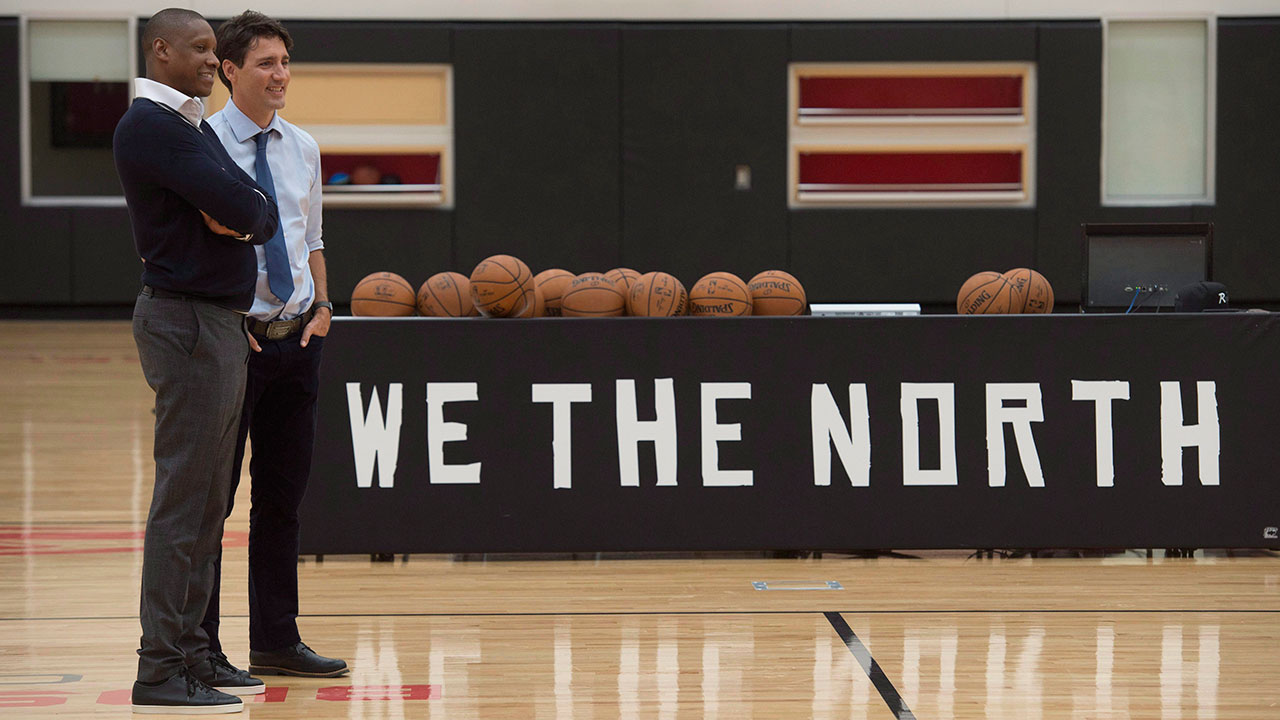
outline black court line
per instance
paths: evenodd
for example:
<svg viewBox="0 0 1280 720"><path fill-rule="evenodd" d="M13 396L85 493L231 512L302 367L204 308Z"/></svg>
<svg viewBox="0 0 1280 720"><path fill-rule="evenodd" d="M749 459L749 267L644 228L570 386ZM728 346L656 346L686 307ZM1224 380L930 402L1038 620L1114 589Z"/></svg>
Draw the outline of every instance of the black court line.
<svg viewBox="0 0 1280 720"><path fill-rule="evenodd" d="M499 612L396 612L374 613L330 613L300 614L299 618L462 617L533 617L691 615L811 615L817 610L802 610L644 611ZM1150 614L1164 615L1173 614L1255 614L1259 615L1280 614L1280 609L1059 609L1052 610L1031 609L968 609L964 610L846 610L837 612L861 615L928 615L951 614L955 615L1068 614L1094 614L1105 615ZM0 622L22 622L128 620L137 620L137 615L121 616L21 617L0 617ZM247 618L247 615L222 614L228 618Z"/></svg>
<svg viewBox="0 0 1280 720"><path fill-rule="evenodd" d="M853 655L883 699L898 720L917 720L913 712L907 707L906 703L865 646L858 638L841 615L835 612L825 612L824 615Z"/></svg>

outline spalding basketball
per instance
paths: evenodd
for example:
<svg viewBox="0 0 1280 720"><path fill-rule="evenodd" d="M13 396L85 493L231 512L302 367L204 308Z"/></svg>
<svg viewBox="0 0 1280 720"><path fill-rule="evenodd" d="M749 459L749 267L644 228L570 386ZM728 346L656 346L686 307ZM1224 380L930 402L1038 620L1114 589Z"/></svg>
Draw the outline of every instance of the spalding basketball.
<svg viewBox="0 0 1280 720"><path fill-rule="evenodd" d="M1054 294L1051 286L1045 277L1033 269L1026 268L1015 268L1004 273L1003 278L1009 283L1011 290L1012 312L1039 314L1040 313L1051 313L1054 305Z"/></svg>
<svg viewBox="0 0 1280 720"><path fill-rule="evenodd" d="M351 294L351 311L354 316L385 317L412 316L417 307L414 290L407 280L398 274L390 272L376 272L366 276L357 283Z"/></svg>
<svg viewBox="0 0 1280 720"><path fill-rule="evenodd" d="M804 289L795 277L781 270L768 270L757 274L747 282L752 301L752 315L773 316L802 315L806 306L806 295Z"/></svg>
<svg viewBox="0 0 1280 720"><path fill-rule="evenodd" d="M576 277L570 282L561 299L562 314L566 317L599 317L620 316L625 313L626 299L613 281L599 273L585 273Z"/></svg>
<svg viewBox="0 0 1280 720"><path fill-rule="evenodd" d="M1011 312L1011 288L1002 275L993 271L983 271L973 275L964 282L957 297L957 309L960 314L1001 314Z"/></svg>
<svg viewBox="0 0 1280 720"><path fill-rule="evenodd" d="M558 317L562 315L561 304L561 299L570 282L574 279L575 275L567 270L556 268L551 268L538 273L534 278L534 286L542 293L544 304L544 315L548 317Z"/></svg>
<svg viewBox="0 0 1280 720"><path fill-rule="evenodd" d="M474 316L479 315L470 296L470 280L460 273L448 271L435 274L422 284L417 293L416 302L419 314L430 317L457 317Z"/></svg>
<svg viewBox="0 0 1280 720"><path fill-rule="evenodd" d="M480 262L473 270L470 276L472 301L478 312L486 317L513 317L525 312L534 304L532 273L524 262L510 255L494 255Z"/></svg>
<svg viewBox="0 0 1280 720"><path fill-rule="evenodd" d="M641 273L631 268L619 267L604 273L606 277L613 281L617 287L624 295L624 297L629 295L632 284L640 277Z"/></svg>
<svg viewBox="0 0 1280 720"><path fill-rule="evenodd" d="M752 299L746 284L736 275L726 272L714 272L701 277L689 292L690 314L697 316L746 316L752 314Z"/></svg>
<svg viewBox="0 0 1280 720"><path fill-rule="evenodd" d="M672 275L658 270L640 275L631 286L627 306L629 315L647 317L669 317L683 315L687 312L688 302L688 294L682 283Z"/></svg>

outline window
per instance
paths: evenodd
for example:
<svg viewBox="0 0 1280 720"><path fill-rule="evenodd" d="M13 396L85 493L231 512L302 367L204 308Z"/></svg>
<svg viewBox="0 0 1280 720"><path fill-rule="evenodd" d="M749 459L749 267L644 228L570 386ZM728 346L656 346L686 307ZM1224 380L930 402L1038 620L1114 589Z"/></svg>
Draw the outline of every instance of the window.
<svg viewBox="0 0 1280 720"><path fill-rule="evenodd" d="M1214 202L1213 167L1216 55L1213 20L1202 19L1182 21L1107 21L1104 25L1104 95L1103 100L1102 201L1104 205L1161 205Z"/></svg>
<svg viewBox="0 0 1280 720"><path fill-rule="evenodd" d="M791 74L790 135L790 206L1027 206L1034 202L1034 66L1027 63L860 63L792 65Z"/></svg>
<svg viewBox="0 0 1280 720"><path fill-rule="evenodd" d="M442 64L314 63L291 63L291 78L283 117L311 134L320 146L325 207L452 207L452 102L451 67ZM210 115L223 107L230 94L220 81L205 104Z"/></svg>
<svg viewBox="0 0 1280 720"><path fill-rule="evenodd" d="M116 125L130 103L130 80L135 74L132 20L52 20L23 18L20 34L24 46L19 50L23 71L20 105L22 196L25 205L120 205L124 203L112 156L112 137Z"/></svg>

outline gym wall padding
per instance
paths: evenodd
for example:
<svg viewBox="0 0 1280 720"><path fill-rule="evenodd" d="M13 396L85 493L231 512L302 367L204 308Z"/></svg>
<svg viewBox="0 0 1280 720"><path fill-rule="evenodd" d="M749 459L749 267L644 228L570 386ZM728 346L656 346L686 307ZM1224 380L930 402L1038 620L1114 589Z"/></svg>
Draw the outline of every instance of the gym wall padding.
<svg viewBox="0 0 1280 720"><path fill-rule="evenodd" d="M623 31L622 106L623 146L623 264L641 270L660 269L678 276L688 288L709 271L730 271L745 279L764 269L788 267L786 188L787 136L787 26L763 25L658 25L629 27ZM740 165L750 168L750 189L735 189L735 170Z"/></svg>
<svg viewBox="0 0 1280 720"><path fill-rule="evenodd" d="M482 24L458 26L454 33L455 132L457 206L455 227L456 267L465 274L488 255L503 253L518 256L536 271L557 265L575 272L606 271L619 263L619 31L615 25L556 25Z"/></svg>
<svg viewBox="0 0 1280 720"><path fill-rule="evenodd" d="M1215 223L1214 278L1226 284L1235 299L1273 300L1280 292L1280 164L1280 134L1277 130L1277 120L1280 116L1280 19L1220 19L1218 36L1217 195L1211 218Z"/></svg>
<svg viewBox="0 0 1280 720"><path fill-rule="evenodd" d="M913 300L946 308L962 280L976 270L1036 266L1053 282L1061 309L1078 302L1081 258L1079 224L1088 221L1212 221L1216 225L1214 270L1239 303L1280 303L1280 279L1267 269L1280 264L1276 233L1280 225L1280 135L1272 127L1280 112L1280 17L1218 19L1216 201L1213 205L1102 207L1099 196L1102 47L1101 22L1075 21L838 23L410 22L285 19L295 36L297 61L451 63L454 71L455 205L452 209L327 209L325 219L332 296L343 303L359 277L377 270L396 270L415 284L443 268L466 271L487 254L509 251L538 269L560 264L579 272L621 266L674 271L687 285L706 272L723 268L745 276L767 267L787 268L801 278L813 301ZM1023 60L1037 63L1036 206L1029 208L945 209L787 209L786 87L788 62L973 61ZM27 207L20 198L18 20L0 17L0 236L0 305L129 305L136 291L139 273L125 208ZM751 167L751 189L733 189L737 165Z"/></svg>

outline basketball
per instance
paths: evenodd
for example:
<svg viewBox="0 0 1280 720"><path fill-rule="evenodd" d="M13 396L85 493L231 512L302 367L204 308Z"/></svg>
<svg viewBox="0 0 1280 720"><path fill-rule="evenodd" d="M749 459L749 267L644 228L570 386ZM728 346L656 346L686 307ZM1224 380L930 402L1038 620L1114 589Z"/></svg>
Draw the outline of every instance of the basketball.
<svg viewBox="0 0 1280 720"><path fill-rule="evenodd" d="M688 302L688 294L682 283L675 277L665 272L653 271L640 276L632 283L628 299L628 313L633 316L652 317L667 317L683 315L687 312Z"/></svg>
<svg viewBox="0 0 1280 720"><path fill-rule="evenodd" d="M561 303L562 295L576 275L566 270L558 268L551 268L538 273L534 278L534 285L541 293L544 303L544 315L548 317L558 317L562 315Z"/></svg>
<svg viewBox="0 0 1280 720"><path fill-rule="evenodd" d="M1011 309L1012 292L1011 287L1001 274L993 271L985 271L974 274L966 280L957 296L957 309L960 314L1002 314L1016 311Z"/></svg>
<svg viewBox="0 0 1280 720"><path fill-rule="evenodd" d="M625 296L629 296L630 290L634 282L640 277L641 273L631 268L619 267L604 273L606 277L613 281L617 287Z"/></svg>
<svg viewBox="0 0 1280 720"><path fill-rule="evenodd" d="M351 310L353 315L371 317L400 317L413 315L417 307L416 297L412 287L402 276L391 272L376 272L366 276L356 284L351 296Z"/></svg>
<svg viewBox="0 0 1280 720"><path fill-rule="evenodd" d="M752 299L746 284L736 275L726 272L713 272L700 278L689 292L690 314L698 316L746 316L752 314Z"/></svg>
<svg viewBox="0 0 1280 720"><path fill-rule="evenodd" d="M534 302L532 273L524 262L510 255L494 255L480 262L473 270L470 276L472 302L479 313L486 317L514 317L527 311Z"/></svg>
<svg viewBox="0 0 1280 720"><path fill-rule="evenodd" d="M1028 268L1015 268L1004 273L1003 277L1010 284L1012 299L1012 312L1035 314L1051 313L1054 305L1054 294L1051 286L1045 277L1036 271Z"/></svg>
<svg viewBox="0 0 1280 720"><path fill-rule="evenodd" d="M757 274L747 283L752 301L752 315L775 316L802 315L806 306L806 295L804 289L795 277L788 273L780 270L768 270Z"/></svg>
<svg viewBox="0 0 1280 720"><path fill-rule="evenodd" d="M534 302L527 305L525 310L511 317L526 318L535 318L545 316L545 299L540 289L535 284L533 288Z"/></svg>
<svg viewBox="0 0 1280 720"><path fill-rule="evenodd" d="M564 317L601 317L620 316L625 314L626 299L615 283L604 275L599 273L585 273L576 277L570 282L561 299L561 309Z"/></svg>
<svg viewBox="0 0 1280 720"><path fill-rule="evenodd" d="M432 276L419 288L416 298L417 309L420 315L431 317L457 317L474 316L479 315L470 297L470 280L459 272L445 271Z"/></svg>

